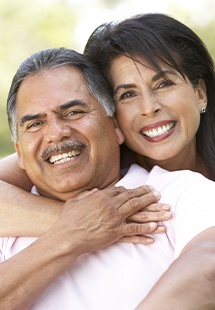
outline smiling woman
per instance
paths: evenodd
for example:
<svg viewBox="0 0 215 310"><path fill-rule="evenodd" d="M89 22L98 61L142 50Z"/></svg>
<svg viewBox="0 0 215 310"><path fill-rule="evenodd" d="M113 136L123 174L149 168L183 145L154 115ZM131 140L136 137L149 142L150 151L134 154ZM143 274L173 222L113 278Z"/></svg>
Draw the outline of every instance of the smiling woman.
<svg viewBox="0 0 215 310"><path fill-rule="evenodd" d="M110 68L109 75L111 83L114 89L116 104L116 114L119 125L126 137L125 143L137 153L142 154L138 158L139 163L143 166L152 167L162 161L162 166L166 168L170 167L171 162L177 162L178 154L183 157L184 168L189 167L193 162L193 157L196 148L195 135L199 127L201 110L207 103L204 83L200 82L197 87L193 87L189 80L184 79L181 74L164 63L159 63L162 71L162 74L156 72L148 63L140 59L131 59L130 57L120 56L113 60Z"/></svg>
<svg viewBox="0 0 215 310"><path fill-rule="evenodd" d="M1 300L0 308L46 308L59 309L59 300L64 302L63 309L135 309L142 299L146 309L159 309L161 302L165 309L187 309L191 304L194 308L209 305L215 306L214 285L215 227L214 189L215 183L196 173L189 171L168 172L156 166L150 173L137 165L132 165L127 174L116 184L120 177L119 144L123 143L124 138L113 117L114 104L103 88L105 84L93 67L94 85L88 83L86 69L92 66L84 57L62 49L55 49L44 52L52 57L44 57L43 51L33 57L33 69L23 70L22 65L13 81L8 103L9 121L18 125L11 125L12 131L18 128L14 135L21 165L32 178L38 191L43 195L40 213L44 214L43 204L51 195L58 199L70 199L61 207L62 212L54 226L37 239L23 238L0 240L0 252L3 261L0 265L1 296L7 296ZM119 98L116 93L117 114L120 124L120 114L124 114L127 125L131 132L131 140L136 138L136 144L152 145L152 150L143 148L142 159L154 152L158 143L163 152L158 156L169 156L162 144L167 144L169 153L173 152L174 140L178 139L177 147L184 144L186 133L194 140L191 132L197 130L201 112L206 106L206 75L200 70L200 75L185 69L183 62L174 50L174 59L166 57L172 50L167 46L165 58L159 49L154 59L150 49L148 59L139 55L137 50L120 54L111 61L108 76L114 89L119 91ZM78 156L54 165L50 163L69 155L65 141L79 141L85 145ZM150 223L149 219L158 219L147 214L160 209L160 221L168 218L165 234L159 236L153 244L149 234L154 230L164 232L156 223ZM168 200L175 218L170 218L169 205L155 204L161 195L150 186L140 186L143 182L152 185L161 193L162 201ZM61 106L73 101L86 103L68 110L61 112ZM36 119L20 127L20 121L27 115L35 115ZM38 72L35 68L35 57L41 64L41 58L45 62ZM2 194L3 200L10 200L13 190ZM34 210L37 203L32 196L28 208ZM83 196L73 197L82 190L93 190ZM77 145L69 142L71 153L77 149ZM192 106L195 111L189 120L184 110L193 112ZM118 240L130 242L128 244L111 244ZM19 202L23 195L19 192L15 200ZM151 244L148 248L131 242L138 243ZM17 211L21 212L25 194ZM29 219L34 226L37 216ZM60 66L55 66L60 52ZM196 147L191 148L197 154L202 155ZM67 54L69 64L62 61ZM45 66L51 58L51 68ZM193 294L186 294L191 286ZM130 41L123 38L122 43ZM130 139L128 130L127 144ZM73 63L74 54L77 61ZM151 205L144 209L150 201ZM112 102L113 108L108 109ZM195 154L189 158L195 159ZM129 24L129 31L133 31Z"/></svg>
<svg viewBox="0 0 215 310"><path fill-rule="evenodd" d="M170 171L188 169L199 172L210 179L215 180L215 128L214 124L215 112L215 79L214 68L212 59L200 38L189 28L176 20L164 14L142 14L118 23L103 24L96 29L89 39L85 49L86 56L95 64L111 85L115 98L117 120L125 136L125 144L135 152L136 161L146 169L151 170L154 165L158 165Z"/></svg>

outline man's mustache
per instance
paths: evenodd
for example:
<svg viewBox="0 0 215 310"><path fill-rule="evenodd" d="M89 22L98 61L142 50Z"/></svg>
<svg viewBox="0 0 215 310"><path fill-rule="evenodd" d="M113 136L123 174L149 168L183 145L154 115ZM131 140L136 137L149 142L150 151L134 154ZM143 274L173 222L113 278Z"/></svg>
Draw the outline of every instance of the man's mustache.
<svg viewBox="0 0 215 310"><path fill-rule="evenodd" d="M47 159L51 156L63 151L68 151L72 149L82 149L86 147L86 146L83 142L74 140L69 140L62 142L56 145L53 145L47 148L43 151L42 156L41 154L42 159L46 160Z"/></svg>

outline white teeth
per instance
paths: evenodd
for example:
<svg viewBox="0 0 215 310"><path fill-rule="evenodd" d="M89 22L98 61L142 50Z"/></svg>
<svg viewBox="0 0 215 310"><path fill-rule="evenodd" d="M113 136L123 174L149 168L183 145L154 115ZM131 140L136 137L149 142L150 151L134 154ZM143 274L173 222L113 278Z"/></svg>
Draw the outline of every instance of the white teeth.
<svg viewBox="0 0 215 310"><path fill-rule="evenodd" d="M60 164L71 160L73 156L74 157L80 155L80 150L73 150L67 153L60 154L52 156L49 158L49 162L53 164Z"/></svg>
<svg viewBox="0 0 215 310"><path fill-rule="evenodd" d="M154 129L143 131L140 133L144 135L152 138L157 137L164 134L168 133L170 130L174 125L173 121L172 123L165 125L162 126L155 129Z"/></svg>

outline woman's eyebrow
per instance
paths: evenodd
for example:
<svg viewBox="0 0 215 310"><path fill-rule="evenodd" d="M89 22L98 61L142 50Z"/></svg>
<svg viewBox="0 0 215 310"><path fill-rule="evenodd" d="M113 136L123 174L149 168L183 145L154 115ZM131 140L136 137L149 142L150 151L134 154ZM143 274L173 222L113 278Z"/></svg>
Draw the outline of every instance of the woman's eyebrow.
<svg viewBox="0 0 215 310"><path fill-rule="evenodd" d="M121 89L122 89L136 88L136 85L134 84L121 84L119 85L118 85L114 91L114 95Z"/></svg>
<svg viewBox="0 0 215 310"><path fill-rule="evenodd" d="M159 79L168 75L177 75L174 71L170 70L162 70L158 72L153 76L152 81L155 81Z"/></svg>
<svg viewBox="0 0 215 310"><path fill-rule="evenodd" d="M153 76L152 81L155 81L161 78L162 77L164 77L169 74L170 75L176 75L176 73L174 71L170 70L163 70L158 72ZM118 85L114 91L114 95L121 89L136 88L136 85L132 83L128 84L122 84Z"/></svg>

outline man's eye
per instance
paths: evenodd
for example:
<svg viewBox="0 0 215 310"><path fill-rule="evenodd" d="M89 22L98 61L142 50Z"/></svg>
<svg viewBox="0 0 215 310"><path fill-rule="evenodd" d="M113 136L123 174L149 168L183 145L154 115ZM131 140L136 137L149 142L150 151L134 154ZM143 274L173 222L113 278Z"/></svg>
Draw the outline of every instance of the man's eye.
<svg viewBox="0 0 215 310"><path fill-rule="evenodd" d="M65 113L64 117L75 116L79 114L85 113L83 111L79 110L72 110L74 111L70 111L66 113Z"/></svg>
<svg viewBox="0 0 215 310"><path fill-rule="evenodd" d="M31 123L27 125L27 129L29 130L33 130L31 131L35 130L42 125L42 122L41 121L37 121L32 123Z"/></svg>
<svg viewBox="0 0 215 310"><path fill-rule="evenodd" d="M86 112L82 110L71 110L66 112L62 115L62 117L63 119L68 120L75 120L81 118Z"/></svg>

